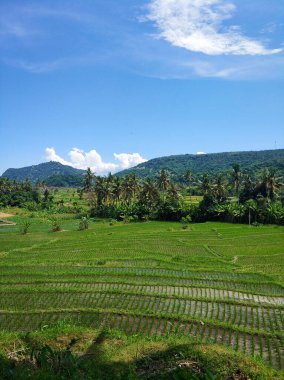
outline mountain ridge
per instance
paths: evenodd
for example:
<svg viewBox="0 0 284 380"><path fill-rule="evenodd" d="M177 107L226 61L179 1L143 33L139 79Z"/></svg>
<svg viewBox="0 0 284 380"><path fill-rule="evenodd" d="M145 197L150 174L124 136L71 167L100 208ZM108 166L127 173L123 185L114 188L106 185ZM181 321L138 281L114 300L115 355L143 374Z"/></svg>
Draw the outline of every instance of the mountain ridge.
<svg viewBox="0 0 284 380"><path fill-rule="evenodd" d="M81 176L84 174L84 170L74 168L70 166L61 164L61 163L54 161L50 161L48 162L42 163L21 168L9 168L1 175L12 180L16 180L21 182L27 179L34 183L40 180L45 180L52 176L58 175L69 176L67 175L77 176Z"/></svg>
<svg viewBox="0 0 284 380"><path fill-rule="evenodd" d="M122 177L130 173L134 173L141 178L150 177L155 178L157 174L161 169L165 169L169 171L173 180L181 181L186 171L190 170L193 175L201 174L207 171L211 176L218 173L228 171L233 163L238 163L242 170L249 172L255 175L265 168L273 168L277 175L284 176L284 149L277 149L273 150L227 152L200 154L186 154L166 156L151 159L134 167L123 170L114 175ZM59 186L65 183L70 186L71 183L79 185L82 181L82 176L86 171L65 165L55 161L52 161L21 168L8 168L1 176L14 180L23 181L28 178L33 184L39 180L45 180L52 186Z"/></svg>
<svg viewBox="0 0 284 380"><path fill-rule="evenodd" d="M140 178L151 177L155 177L160 169L167 169L175 180L181 180L184 173L188 170L192 171L193 174L199 174L207 172L212 175L226 171L230 168L232 164L236 163L240 164L241 169L253 173L263 170L265 168L275 168L277 175L284 175L284 149L277 149L273 150L248 151L230 152L226 152L202 154L190 154L174 155L155 158L131 168L116 173L117 176L121 177L131 173L136 173Z"/></svg>

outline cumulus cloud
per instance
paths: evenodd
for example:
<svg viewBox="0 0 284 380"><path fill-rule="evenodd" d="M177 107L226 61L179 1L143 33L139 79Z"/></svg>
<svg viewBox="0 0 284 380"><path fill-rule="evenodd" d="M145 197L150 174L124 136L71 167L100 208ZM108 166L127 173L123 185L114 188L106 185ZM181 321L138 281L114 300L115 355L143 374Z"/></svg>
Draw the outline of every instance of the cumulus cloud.
<svg viewBox="0 0 284 380"><path fill-rule="evenodd" d="M132 167L138 164L147 161L138 153L119 153L121 154L114 153L113 155L115 159L119 163L109 162L104 162L100 154L94 149L93 149L88 152L84 152L83 150L76 148L72 148L68 154L70 160L68 161L56 154L55 148L46 148L45 152L45 156L46 160L59 162L64 165L68 165L80 169L87 169L89 166L96 174L105 174L109 172L115 172Z"/></svg>
<svg viewBox="0 0 284 380"><path fill-rule="evenodd" d="M139 153L128 154L126 153L119 153L121 154L114 153L114 155L115 159L119 161L119 164L122 169L127 169L127 168L135 166L146 161Z"/></svg>
<svg viewBox="0 0 284 380"><path fill-rule="evenodd" d="M202 155L207 154L205 152L201 151L200 151L195 154L197 155Z"/></svg>
<svg viewBox="0 0 284 380"><path fill-rule="evenodd" d="M154 22L159 31L159 37L164 39L173 45L179 47L184 48L190 51L202 53L209 55L270 55L280 53L284 49L269 49L260 41L250 38L243 34L239 26L233 25L225 28L224 22L232 17L236 8L234 4L228 0L151 0L148 9L147 19Z"/></svg>
<svg viewBox="0 0 284 380"><path fill-rule="evenodd" d="M71 163L67 161L64 160L64 159L57 155L54 148L46 148L45 151L45 156L48 161L55 161L60 163L64 165L71 165Z"/></svg>

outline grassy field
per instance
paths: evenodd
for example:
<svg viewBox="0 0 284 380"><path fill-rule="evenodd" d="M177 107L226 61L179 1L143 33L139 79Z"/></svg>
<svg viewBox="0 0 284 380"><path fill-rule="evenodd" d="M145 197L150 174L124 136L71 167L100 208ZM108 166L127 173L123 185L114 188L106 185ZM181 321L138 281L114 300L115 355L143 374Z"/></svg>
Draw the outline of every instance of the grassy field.
<svg viewBox="0 0 284 380"><path fill-rule="evenodd" d="M204 349L217 360L213 352L228 350L226 355L234 355L233 350L252 358L254 365L250 371L257 374L263 362L267 365L265 375L255 378L282 378L284 366L284 336L283 332L284 314L284 228L277 226L253 227L220 223L192 224L185 230L180 223L160 222L132 223L128 224L98 220L91 222L88 231L78 231L79 221L67 216L62 216L62 232L52 233L50 224L45 217L35 216L27 235L20 235L18 225L0 226L0 328L3 332L0 341L10 342L14 339L19 339L19 333L31 331L35 334L46 334L44 330L53 329L61 323L65 326L75 326L83 331L82 336L108 329L109 333L107 350L111 350L112 342L116 342L118 331L122 344L121 352L128 352L128 360L133 361L133 347L149 353L154 348L167 353L174 343L182 345L196 343L195 352ZM19 215L8 219L19 224L26 217Z"/></svg>

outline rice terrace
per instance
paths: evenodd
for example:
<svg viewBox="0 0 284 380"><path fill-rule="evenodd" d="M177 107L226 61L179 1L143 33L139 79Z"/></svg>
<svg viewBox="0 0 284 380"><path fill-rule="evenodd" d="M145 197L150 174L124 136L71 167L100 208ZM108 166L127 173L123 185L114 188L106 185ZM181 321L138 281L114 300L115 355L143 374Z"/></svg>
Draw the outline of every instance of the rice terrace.
<svg viewBox="0 0 284 380"><path fill-rule="evenodd" d="M0 0L0 374L0 380L284 380L284 122L284 0L263 0Z"/></svg>
<svg viewBox="0 0 284 380"><path fill-rule="evenodd" d="M51 341L50 336L76 337L78 341L106 333L108 360L133 360L138 368L136 375L143 374L143 360L149 356L145 378L165 378L150 367L155 359L151 358L152 351L164 351L180 347L175 354L177 368L181 371L188 365L192 378L225 378L222 369L214 375L214 362L223 359L238 363L242 371L247 371L258 378L280 378L284 368L284 337L283 333L284 313L284 270L283 265L284 228L279 225L253 225L216 222L196 223L121 220L94 218L88 220L88 229L80 228L80 219L72 214L54 214L52 223L50 213L8 208L8 214L2 213L2 224L0 228L0 260L1 270L0 325L2 330L0 344L5 353L12 344L15 352L24 350L23 340L27 333L36 341ZM52 190L56 200L62 197L67 200L76 193L71 189ZM213 356L206 365L209 369L203 373L202 355L203 351ZM128 378L123 371L117 369L105 378ZM188 346L195 360L186 360ZM75 196L82 207L87 207L86 201ZM126 358L120 358L120 351L129 351ZM175 375L173 370L168 370L168 379ZM29 220L27 231L21 230ZM197 196L190 200L198 203ZM96 378L104 378L99 372ZM228 371L235 371L233 365Z"/></svg>

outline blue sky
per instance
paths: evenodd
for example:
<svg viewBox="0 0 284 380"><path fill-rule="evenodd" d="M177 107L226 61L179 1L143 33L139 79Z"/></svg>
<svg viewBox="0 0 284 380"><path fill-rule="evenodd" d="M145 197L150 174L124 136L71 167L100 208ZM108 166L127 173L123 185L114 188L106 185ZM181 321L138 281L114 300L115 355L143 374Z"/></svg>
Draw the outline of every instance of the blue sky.
<svg viewBox="0 0 284 380"><path fill-rule="evenodd" d="M284 1L276 0L145 0L50 0L33 1L0 0L0 82L0 132L1 148L0 173L10 167L22 167L52 159L81 168L89 166L99 174L132 166L146 159L172 154L270 149L283 147L284 127Z"/></svg>

